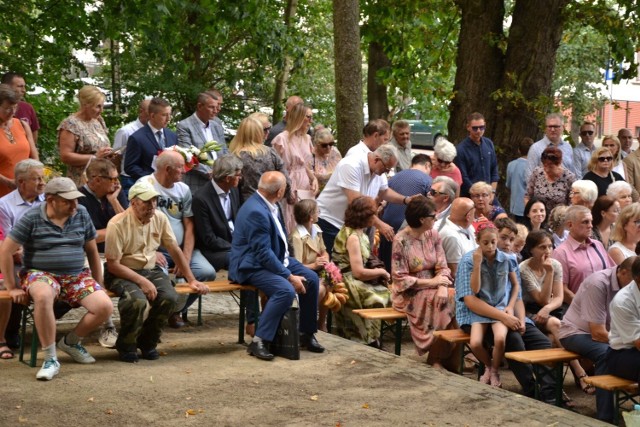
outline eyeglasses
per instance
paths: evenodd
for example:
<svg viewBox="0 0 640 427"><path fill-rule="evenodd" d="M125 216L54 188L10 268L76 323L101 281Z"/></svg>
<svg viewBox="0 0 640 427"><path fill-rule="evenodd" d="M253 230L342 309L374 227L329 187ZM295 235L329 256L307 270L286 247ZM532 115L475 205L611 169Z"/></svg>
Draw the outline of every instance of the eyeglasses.
<svg viewBox="0 0 640 427"><path fill-rule="evenodd" d="M541 156L541 160L548 160L552 162L555 162L561 159L558 156L546 154Z"/></svg>
<svg viewBox="0 0 640 427"><path fill-rule="evenodd" d="M269 131L273 128L270 126L266 127L264 127L263 130L266 134L266 132L271 132Z"/></svg>
<svg viewBox="0 0 640 427"><path fill-rule="evenodd" d="M329 143L322 143L318 145L322 148L324 148L332 147L336 144L333 142Z"/></svg>
<svg viewBox="0 0 640 427"><path fill-rule="evenodd" d="M580 191L572 190L569 193L569 195L570 197L576 195L580 196L579 195L581 194Z"/></svg>
<svg viewBox="0 0 640 427"><path fill-rule="evenodd" d="M381 159L383 158L378 157L377 160L379 160L383 165L385 169L384 170L385 173L389 173L392 168L387 166L387 164Z"/></svg>
<svg viewBox="0 0 640 427"><path fill-rule="evenodd" d="M442 192L439 191L432 188L429 192L430 195L435 197L437 195L446 195L446 193Z"/></svg>
<svg viewBox="0 0 640 427"><path fill-rule="evenodd" d="M561 125L546 125L546 128L551 129L558 129L562 127Z"/></svg>
<svg viewBox="0 0 640 427"><path fill-rule="evenodd" d="M473 199L484 198L489 198L490 196L490 194L486 193L481 193L479 194L472 194L469 196Z"/></svg>
<svg viewBox="0 0 640 427"><path fill-rule="evenodd" d="M605 157L599 157L597 158L599 162L611 162L613 159L613 157L609 156Z"/></svg>
<svg viewBox="0 0 640 427"><path fill-rule="evenodd" d="M98 177L103 179L108 180L113 183L119 182L119 178L117 177L102 176L98 176Z"/></svg>
<svg viewBox="0 0 640 427"><path fill-rule="evenodd" d="M580 134L581 136L585 136L589 135L590 136L594 134L594 131L581 131Z"/></svg>
<svg viewBox="0 0 640 427"><path fill-rule="evenodd" d="M474 132L483 131L485 130L485 125L480 125L482 126L471 126L471 128Z"/></svg>
<svg viewBox="0 0 640 427"><path fill-rule="evenodd" d="M442 164L446 166L450 165L453 162L449 161L445 161L436 157L436 160L437 162Z"/></svg>
<svg viewBox="0 0 640 427"><path fill-rule="evenodd" d="M10 113L14 113L17 109L18 105L17 104L13 105L14 106L4 108L0 108L0 111L8 114Z"/></svg>

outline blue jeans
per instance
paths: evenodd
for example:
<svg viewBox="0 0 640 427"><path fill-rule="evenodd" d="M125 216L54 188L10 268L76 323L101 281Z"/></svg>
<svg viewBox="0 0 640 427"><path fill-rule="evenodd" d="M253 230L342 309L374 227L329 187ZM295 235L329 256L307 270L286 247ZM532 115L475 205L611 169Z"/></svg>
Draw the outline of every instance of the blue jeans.
<svg viewBox="0 0 640 427"><path fill-rule="evenodd" d="M325 246L329 255L331 257L335 239L340 229L335 227L335 226L323 219L319 217L318 224L322 231L322 235Z"/></svg>
<svg viewBox="0 0 640 427"><path fill-rule="evenodd" d="M577 334L560 339L562 346L567 350L577 353L590 360L595 364L595 375L604 375L608 373L606 355L609 348L608 344L599 342L593 340L590 334ZM596 391L596 399L597 419L607 422L612 422L614 413L613 393L598 388Z"/></svg>

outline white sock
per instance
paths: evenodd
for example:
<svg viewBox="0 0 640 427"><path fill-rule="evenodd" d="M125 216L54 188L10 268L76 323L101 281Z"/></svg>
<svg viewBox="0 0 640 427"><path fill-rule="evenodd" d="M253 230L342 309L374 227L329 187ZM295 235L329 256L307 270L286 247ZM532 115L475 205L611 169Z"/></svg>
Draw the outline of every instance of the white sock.
<svg viewBox="0 0 640 427"><path fill-rule="evenodd" d="M82 341L81 340L82 338L78 336L73 332L74 331L70 332L65 336L64 340L66 344L72 346L77 344Z"/></svg>
<svg viewBox="0 0 640 427"><path fill-rule="evenodd" d="M54 341L54 343L46 347L43 347L44 357L45 361L46 360L52 359L57 360L56 346Z"/></svg>
<svg viewBox="0 0 640 427"><path fill-rule="evenodd" d="M110 316L103 324L103 328L106 329L115 328L115 325L114 325L112 316Z"/></svg>

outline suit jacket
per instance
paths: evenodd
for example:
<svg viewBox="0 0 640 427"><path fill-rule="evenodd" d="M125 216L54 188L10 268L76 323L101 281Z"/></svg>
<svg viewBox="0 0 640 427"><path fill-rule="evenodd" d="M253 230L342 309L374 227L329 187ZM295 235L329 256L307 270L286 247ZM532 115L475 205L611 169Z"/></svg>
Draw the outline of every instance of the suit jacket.
<svg viewBox="0 0 640 427"><path fill-rule="evenodd" d="M219 198L214 187L209 180L209 183L200 189L193 197L192 208L195 227L196 241L196 248L199 249L208 260L217 258L220 253L227 253L231 250L232 234L228 224L227 219ZM238 188L232 188L229 193L232 214L232 218L235 225L240 203L240 198Z"/></svg>
<svg viewBox="0 0 640 427"><path fill-rule="evenodd" d="M162 150L157 141L156 137L148 123L146 125L134 132L129 138L127 144L125 158L124 171L134 180L138 180L140 177L152 174L154 171L152 167L153 158ZM177 144L177 137L175 133L167 128L163 129L165 139L165 146L169 147Z"/></svg>
<svg viewBox="0 0 640 427"><path fill-rule="evenodd" d="M278 231L275 221L265 201L256 192L243 204L238 213L235 223L235 228L230 256L229 275L230 280L240 283L246 283L252 273L263 269L286 279L291 275L291 271L284 266L285 244ZM280 218L282 229L286 229Z"/></svg>

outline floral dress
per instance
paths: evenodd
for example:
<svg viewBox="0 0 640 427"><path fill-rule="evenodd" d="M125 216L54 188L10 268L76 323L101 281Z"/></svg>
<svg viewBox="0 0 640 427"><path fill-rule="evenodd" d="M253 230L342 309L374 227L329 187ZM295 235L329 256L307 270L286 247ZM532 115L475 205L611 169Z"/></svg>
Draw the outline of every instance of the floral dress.
<svg viewBox="0 0 640 427"><path fill-rule="evenodd" d="M110 143L106 125L102 117L88 121L82 120L74 114L61 122L57 129L59 135L61 130L66 130L74 135L75 145L74 152L80 154L96 154L100 148L109 147ZM67 165L67 176L72 179L78 188L86 183L86 179L83 175L87 165L79 166L75 166Z"/></svg>
<svg viewBox="0 0 640 427"><path fill-rule="evenodd" d="M343 226L336 237L333 250L332 259L342 271L344 283L349 293L349 299L335 315L335 323L340 335L352 340L368 344L380 338L381 324L380 320L367 320L353 313L353 309L372 308L381 308L390 306L390 291L386 286L369 284L353 277L347 249L347 239L354 234L358 237L363 264L365 264L370 254L370 244L368 236L362 231Z"/></svg>
<svg viewBox="0 0 640 427"><path fill-rule="evenodd" d="M394 309L406 313L409 321L411 335L419 355L425 354L430 348L434 340L433 331L445 329L456 326L453 320L455 313L455 288L449 288L447 305L440 307L436 306L435 299L438 288L416 287L417 279L429 279L438 274L450 275L441 241L437 231L433 229L426 232L419 238L413 237L410 233L410 228L406 227L397 234L394 239L392 253L392 301Z"/></svg>
<svg viewBox="0 0 640 427"><path fill-rule="evenodd" d="M526 195L529 199L536 197L542 201L545 205L547 212L551 212L552 209L559 205L569 205L569 194L572 185L576 178L573 173L565 169L559 178L552 182L548 180L542 167L535 167L528 182Z"/></svg>
<svg viewBox="0 0 640 427"><path fill-rule="evenodd" d="M319 187L319 191L322 191L342 157L339 151L333 146L327 159L325 159L315 154L315 147L309 164L309 168L312 170L318 181Z"/></svg>

